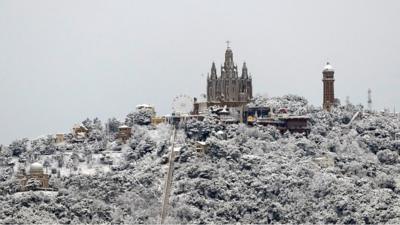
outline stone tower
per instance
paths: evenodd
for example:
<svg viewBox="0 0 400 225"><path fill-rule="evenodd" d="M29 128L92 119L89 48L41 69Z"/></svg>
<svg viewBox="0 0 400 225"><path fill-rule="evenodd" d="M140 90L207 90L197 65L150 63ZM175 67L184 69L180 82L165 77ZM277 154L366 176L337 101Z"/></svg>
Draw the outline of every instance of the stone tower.
<svg viewBox="0 0 400 225"><path fill-rule="evenodd" d="M332 66L328 62L324 68L323 73L323 106L324 110L330 111L332 107L334 104L335 99L334 96L334 80L335 82L334 75L334 70Z"/></svg>
<svg viewBox="0 0 400 225"><path fill-rule="evenodd" d="M246 63L243 63L241 75L239 77L237 65L234 64L233 57L233 53L230 47L228 45L225 55L225 61L221 69L220 76L217 75L217 70L214 62L212 63L211 70L211 74L208 75L207 82L207 101L210 103L224 102L247 103L252 97L252 79L249 75Z"/></svg>

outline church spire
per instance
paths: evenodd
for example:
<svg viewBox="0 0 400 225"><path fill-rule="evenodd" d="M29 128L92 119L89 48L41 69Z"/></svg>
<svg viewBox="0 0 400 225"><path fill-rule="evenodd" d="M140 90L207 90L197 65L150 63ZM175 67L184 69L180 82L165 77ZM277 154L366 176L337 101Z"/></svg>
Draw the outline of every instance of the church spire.
<svg viewBox="0 0 400 225"><path fill-rule="evenodd" d="M231 42L227 41L227 49L225 53L225 64L224 62L225 69L232 68L234 67L233 57L233 53L229 45L229 43Z"/></svg>
<svg viewBox="0 0 400 225"><path fill-rule="evenodd" d="M242 69L242 73L241 78L243 79L247 79L248 77L248 70L246 65L246 61L245 63L244 61Z"/></svg>
<svg viewBox="0 0 400 225"><path fill-rule="evenodd" d="M217 75L215 63L213 61L211 69L211 79L217 79Z"/></svg>

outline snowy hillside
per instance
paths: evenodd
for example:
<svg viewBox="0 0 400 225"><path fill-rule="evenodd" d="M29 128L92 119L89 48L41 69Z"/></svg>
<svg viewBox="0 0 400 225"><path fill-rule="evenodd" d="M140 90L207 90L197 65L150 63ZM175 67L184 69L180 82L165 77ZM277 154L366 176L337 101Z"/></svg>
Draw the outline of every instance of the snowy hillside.
<svg viewBox="0 0 400 225"><path fill-rule="evenodd" d="M387 113L365 112L361 106L347 105L336 108L330 113L309 105L305 99L297 96L286 96L267 100L259 97L251 104L287 108L291 114L310 116L311 132L308 136L301 134L281 133L272 127L220 124L211 114L202 121L189 121L178 133L178 139L183 146L176 159L173 179L170 210L167 223L338 223L400 223L400 116ZM141 223L159 223L164 179L167 167L169 142L172 130L169 125L161 124L155 127L148 124L148 116L130 113L124 122L133 128L133 137L125 144L116 139L117 128L121 123L113 118L108 121L110 133L106 133L103 124L97 119L83 122L89 130L88 138L81 142L75 141L72 135L67 135L64 143L55 144L52 136L32 140L19 140L0 150L0 218L1 224L32 223L122 223L126 224ZM34 161L42 163L50 176L50 184L54 191L36 191L18 192L17 172L28 167ZM205 141L209 147L204 154L198 153L193 145L194 141ZM358 111L363 112L349 125L352 118Z"/></svg>

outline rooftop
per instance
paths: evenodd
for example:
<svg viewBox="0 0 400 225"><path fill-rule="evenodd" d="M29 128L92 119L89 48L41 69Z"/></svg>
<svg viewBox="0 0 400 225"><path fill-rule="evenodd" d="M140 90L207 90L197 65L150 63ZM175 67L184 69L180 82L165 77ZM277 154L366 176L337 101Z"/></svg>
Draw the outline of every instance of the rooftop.
<svg viewBox="0 0 400 225"><path fill-rule="evenodd" d="M334 70L332 66L329 62L327 62L324 68L324 71L332 71L333 73Z"/></svg>

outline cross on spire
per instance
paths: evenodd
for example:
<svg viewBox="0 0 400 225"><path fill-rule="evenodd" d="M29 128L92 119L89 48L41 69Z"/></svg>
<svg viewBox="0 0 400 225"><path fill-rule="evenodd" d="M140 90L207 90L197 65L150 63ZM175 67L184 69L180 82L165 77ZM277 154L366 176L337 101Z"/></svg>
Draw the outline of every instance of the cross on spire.
<svg viewBox="0 0 400 225"><path fill-rule="evenodd" d="M229 40L228 40L226 41L227 45L227 48L231 47L229 46L230 42Z"/></svg>

